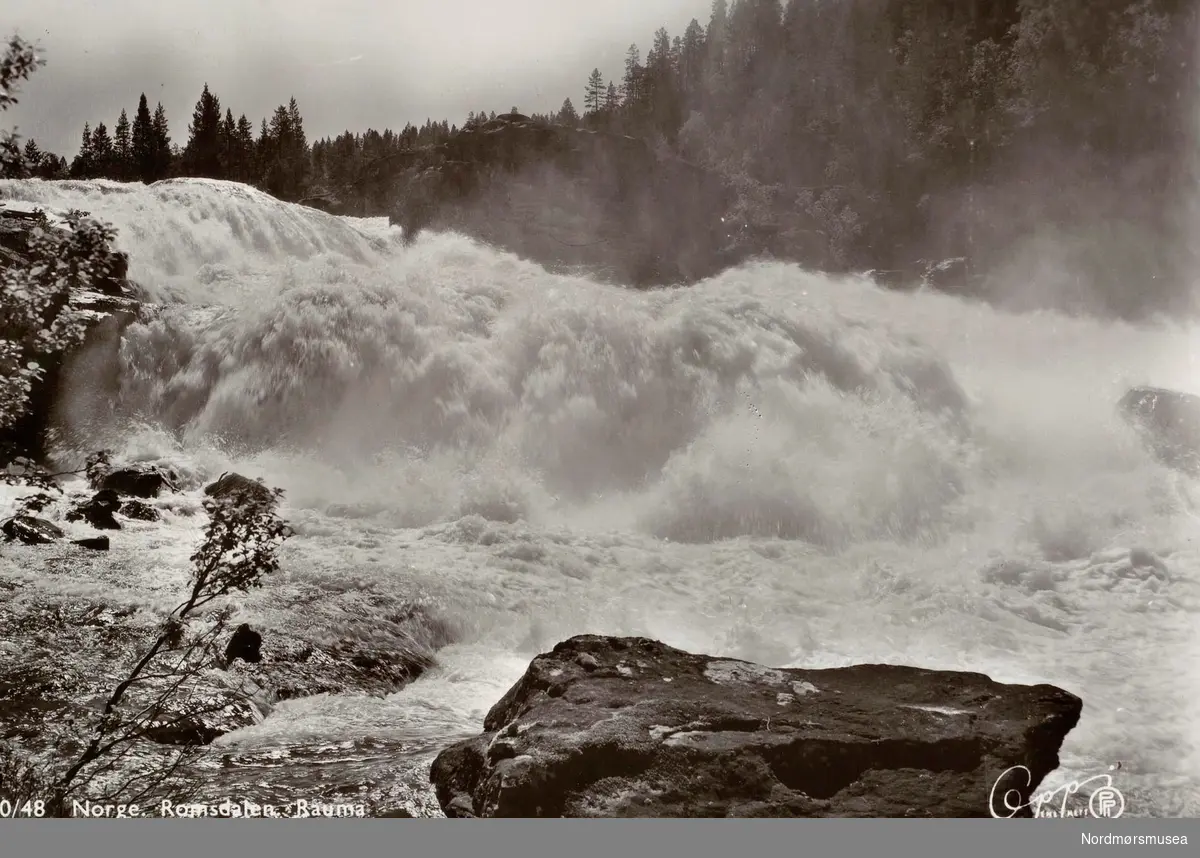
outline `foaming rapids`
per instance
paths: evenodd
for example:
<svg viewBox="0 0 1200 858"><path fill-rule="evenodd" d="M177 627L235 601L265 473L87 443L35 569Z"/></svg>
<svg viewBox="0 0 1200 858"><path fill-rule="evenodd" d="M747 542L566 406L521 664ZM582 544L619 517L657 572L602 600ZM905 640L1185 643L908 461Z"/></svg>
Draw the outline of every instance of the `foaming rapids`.
<svg viewBox="0 0 1200 858"><path fill-rule="evenodd" d="M293 779L323 741L388 742L387 771L415 785L436 748L471 732L535 652L578 632L645 634L685 648L784 665L828 666L870 660L983 671L1002 681L1054 682L1084 697L1085 717L1064 746L1062 777L1088 777L1120 761L1128 814L1198 814L1197 549L1192 486L1152 462L1115 415L1114 402L1133 383L1196 390L1195 331L1042 315L1008 315L948 295L887 293L866 278L831 278L779 263L748 264L689 288L640 293L559 275L456 235L426 235L404 248L383 221L331 217L226 183L183 180L142 187L100 182L0 182L0 197L89 210L116 225L134 277L164 301L155 316L74 360L60 410L64 460L105 445L132 459L170 461L192 485L233 468L286 489L287 514L296 527L276 589L239 607L248 622L277 623L290 596L311 585L419 595L440 605L462 631L429 674L384 702L317 698L285 704L263 724L220 740L242 754L291 755ZM1167 573L1151 575L1137 557L1156 555ZM383 771L351 748L359 772ZM150 545L147 564L178 562Z"/></svg>

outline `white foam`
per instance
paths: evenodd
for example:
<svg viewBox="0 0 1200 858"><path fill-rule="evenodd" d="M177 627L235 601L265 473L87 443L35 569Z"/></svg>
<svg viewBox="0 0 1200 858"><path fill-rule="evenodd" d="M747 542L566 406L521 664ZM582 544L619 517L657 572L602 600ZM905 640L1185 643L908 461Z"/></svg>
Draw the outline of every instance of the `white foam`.
<svg viewBox="0 0 1200 858"><path fill-rule="evenodd" d="M535 653L579 632L643 634L692 651L777 666L827 667L866 661L981 671L1003 681L1056 683L1085 698L1084 717L1063 748L1064 772L1089 776L1121 758L1129 809L1178 807L1180 784L1197 794L1200 711L1196 642L1198 528L1169 473L1152 463L1112 413L1115 399L1134 382L1197 390L1194 331L998 312L949 296L885 293L866 280L826 278L783 264L746 265L685 290L637 293L561 276L454 235L425 235L410 249L389 242L386 224L329 217L228 183L170 182L144 188L103 183L0 182L0 196L88 210L117 224L138 278L185 304L126 334L119 407L85 398L82 367L63 413L83 449L102 440L140 458L165 457L196 478L233 468L283 487L298 536L288 544L277 588L244 601L247 617L331 586L426 597L442 604L464 627L465 640L442 654L442 667L387 701L322 698L288 704L262 724L224 741L264 743L382 735L408 737L422 760L439 741L471 733ZM969 432L918 407L919 396L952 400L970 401ZM1127 555L1135 545L1157 553L1170 575L1131 575ZM187 560L177 542L144 547L146 570Z"/></svg>

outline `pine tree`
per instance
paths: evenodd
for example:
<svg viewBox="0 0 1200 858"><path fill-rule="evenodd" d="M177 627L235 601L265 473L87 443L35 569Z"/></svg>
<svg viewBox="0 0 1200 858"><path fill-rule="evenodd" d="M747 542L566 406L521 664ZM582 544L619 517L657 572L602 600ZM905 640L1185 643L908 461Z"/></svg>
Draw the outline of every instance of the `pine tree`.
<svg viewBox="0 0 1200 858"><path fill-rule="evenodd" d="M169 126L163 105L159 102L156 107L152 122L151 148L152 158L151 181L156 181L166 177L171 173L174 156L174 150L169 133Z"/></svg>
<svg viewBox="0 0 1200 858"><path fill-rule="evenodd" d="M612 113L619 109L621 103L619 90L611 80L606 91L603 110Z"/></svg>
<svg viewBox="0 0 1200 858"><path fill-rule="evenodd" d="M706 35L707 57L707 65L712 72L719 73L723 72L725 64L724 59L727 35L729 14L728 7L726 0L712 0L711 13Z"/></svg>
<svg viewBox="0 0 1200 858"><path fill-rule="evenodd" d="M682 120L682 109L679 91L676 58L668 32L664 27L655 32L652 48L648 56L643 78L642 98L647 108L654 128L670 140L674 139Z"/></svg>
<svg viewBox="0 0 1200 858"><path fill-rule="evenodd" d="M704 67L705 37L703 29L697 20L693 18L685 31L680 47L678 65L681 88L685 94L698 93L702 84Z"/></svg>
<svg viewBox="0 0 1200 858"><path fill-rule="evenodd" d="M601 108L605 90L603 78L598 68L594 68L588 79L585 91L585 98L584 102L585 114L590 114L599 112Z"/></svg>
<svg viewBox="0 0 1200 858"><path fill-rule="evenodd" d="M640 62L640 51L636 44L631 44L626 55L623 88L624 103L627 108L635 107L641 99L642 93L642 83L643 69Z"/></svg>
<svg viewBox="0 0 1200 858"><path fill-rule="evenodd" d="M132 127L130 146L130 173L132 178L142 182L153 182L154 164L154 130L146 96L143 92L140 97Z"/></svg>
<svg viewBox="0 0 1200 858"><path fill-rule="evenodd" d="M222 173L221 142L221 116L219 99L211 93L206 83L194 109L192 121L189 127L189 138L182 155L183 160L182 167L186 175L204 178L220 178Z"/></svg>
<svg viewBox="0 0 1200 858"><path fill-rule="evenodd" d="M122 109L114 131L113 178L123 182L129 180L132 174L132 159L131 130L126 111Z"/></svg>

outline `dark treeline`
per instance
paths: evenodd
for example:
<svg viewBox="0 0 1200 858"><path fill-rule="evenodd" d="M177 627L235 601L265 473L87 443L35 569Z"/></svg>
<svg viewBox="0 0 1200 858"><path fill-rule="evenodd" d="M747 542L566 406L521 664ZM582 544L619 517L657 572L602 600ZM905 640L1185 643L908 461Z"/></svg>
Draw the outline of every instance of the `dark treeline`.
<svg viewBox="0 0 1200 858"><path fill-rule="evenodd" d="M350 175L358 176L363 161L381 160L393 152L436 144L457 130L447 122L427 122L423 127L407 126L400 132L370 130L363 134L345 133L337 138L308 142L296 98L275 109L270 119L262 118L257 131L244 113L236 119L206 84L194 109L185 145L173 142L167 116L160 102L152 113L143 93L131 123L124 109L110 132L106 123L84 124L79 151L72 161L41 149L34 139L25 141L22 163L8 166L10 176L52 179L106 179L149 183L167 178L188 177L222 179L252 184L285 201L305 201L313 191L320 197L330 183L343 184ZM370 204L371 188L362 187L363 200L349 206L358 213L376 213L386 202Z"/></svg>
<svg viewBox="0 0 1200 858"><path fill-rule="evenodd" d="M611 78L596 69L584 83L581 115L569 97L556 115L534 118L642 137L717 171L738 191L738 210L731 213L780 255L803 258L818 235L824 267L910 270L916 261L968 257L973 268L1012 283L1039 279L1038 294L1021 298L1130 314L1148 308L1168 310L1192 261L1181 256L1180 187L1188 187L1197 4L1179 0L791 0L714 0L706 26L694 19L680 35L658 29L644 58L636 44ZM236 119L206 87L194 111L186 146L172 144L161 104L152 115L143 97L131 123L123 113L111 134L103 124L85 129L81 151L71 165L28 144L32 174L150 181L169 176L203 176L248 182L286 200L309 202L347 214L385 215L401 150L430 146L496 117L494 111L472 112L460 129L444 121L307 142L295 99L254 128L244 115Z"/></svg>
<svg viewBox="0 0 1200 858"><path fill-rule="evenodd" d="M1191 259L1183 257L1180 189L1191 187L1197 4L1177 0L891 0L714 0L707 27L693 20L681 36L659 29L644 60L632 45L616 87L595 70L586 84L584 121L658 140L722 173L738 188L745 221L771 234L783 253L806 246L806 231L821 232L834 267L909 269L918 261L966 257L1020 304L1049 304L1132 315L1147 309L1171 309L1190 297ZM1036 277L1039 294L1012 294Z"/></svg>

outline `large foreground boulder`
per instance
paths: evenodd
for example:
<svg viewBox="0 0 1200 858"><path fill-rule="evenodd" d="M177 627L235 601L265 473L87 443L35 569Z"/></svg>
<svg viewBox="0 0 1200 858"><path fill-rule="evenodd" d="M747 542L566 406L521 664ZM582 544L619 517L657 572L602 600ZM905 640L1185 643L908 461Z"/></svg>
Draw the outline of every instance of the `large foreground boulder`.
<svg viewBox="0 0 1200 858"><path fill-rule="evenodd" d="M451 817L981 817L1014 815L1005 806L1025 805L1043 777L1057 767L1059 746L1081 716L1081 699L1056 687L1005 685L978 674L872 664L825 670L772 669L751 663L688 653L649 639L579 636L557 645L551 653L538 656L515 686L487 714L482 735L451 746L437 757L430 773L441 807Z"/></svg>

